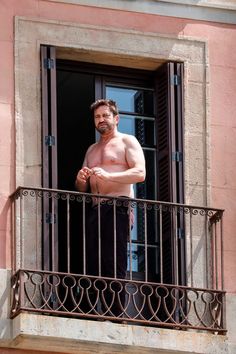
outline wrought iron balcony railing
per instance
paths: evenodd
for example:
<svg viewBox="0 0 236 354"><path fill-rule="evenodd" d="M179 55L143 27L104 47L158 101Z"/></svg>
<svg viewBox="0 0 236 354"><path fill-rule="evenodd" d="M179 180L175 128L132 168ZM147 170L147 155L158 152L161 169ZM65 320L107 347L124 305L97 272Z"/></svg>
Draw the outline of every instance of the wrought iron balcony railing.
<svg viewBox="0 0 236 354"><path fill-rule="evenodd" d="M11 313L12 318L23 311L102 320L122 321L172 328L188 328L212 331L222 333L226 331L224 319L225 305L225 292L223 288L223 210L148 200L129 199L123 197L117 198L51 189L19 187L12 196L13 234L13 268L12 285L13 297ZM125 234L125 245L121 250L126 252L123 259L127 268L125 274L120 273L120 236ZM93 225L93 243L88 241L89 230ZM126 223L127 231L120 231L118 223ZM108 265L108 270L104 270L107 259L112 261ZM109 214L104 214L104 209L109 210ZM119 213L123 214L124 219L120 219ZM95 218L90 218L91 210ZM109 223L110 229L104 229Z"/></svg>

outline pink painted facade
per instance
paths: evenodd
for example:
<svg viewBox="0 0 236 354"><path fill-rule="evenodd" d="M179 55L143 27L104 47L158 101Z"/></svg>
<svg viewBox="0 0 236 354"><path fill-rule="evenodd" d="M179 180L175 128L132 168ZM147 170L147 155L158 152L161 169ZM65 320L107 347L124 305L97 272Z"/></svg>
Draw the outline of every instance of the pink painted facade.
<svg viewBox="0 0 236 354"><path fill-rule="evenodd" d="M113 9L99 8L53 1L39 0L0 0L0 7L0 119L1 123L0 136L0 269L11 269L11 214L9 196L17 187L15 181L16 167L15 97L14 66L14 16L21 16L27 18L35 18L93 25L146 32L172 36L185 36L208 42L209 70L209 106L210 156L210 176L211 186L210 193L211 207L225 209L224 222L224 269L225 288L228 293L236 295L236 192L236 87L236 53L235 49L236 37L236 25L172 17ZM13 353L11 349L0 349L0 354ZM22 353L27 351L18 351Z"/></svg>

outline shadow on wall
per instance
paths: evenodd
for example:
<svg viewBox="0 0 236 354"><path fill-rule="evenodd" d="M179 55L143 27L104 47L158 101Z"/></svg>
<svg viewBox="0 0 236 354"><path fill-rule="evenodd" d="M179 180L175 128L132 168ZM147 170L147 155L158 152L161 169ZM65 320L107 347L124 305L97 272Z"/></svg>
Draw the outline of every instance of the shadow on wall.
<svg viewBox="0 0 236 354"><path fill-rule="evenodd" d="M0 213L0 230L1 228L0 237L0 269L3 268L3 269L11 267L7 259L7 254L9 254L9 259L10 257L10 248L11 250L10 244L11 242L9 238L10 238L11 225L10 224L10 215L11 209L10 211L11 204L10 199L6 199L6 197L2 196L2 198L3 202L5 198L5 203Z"/></svg>

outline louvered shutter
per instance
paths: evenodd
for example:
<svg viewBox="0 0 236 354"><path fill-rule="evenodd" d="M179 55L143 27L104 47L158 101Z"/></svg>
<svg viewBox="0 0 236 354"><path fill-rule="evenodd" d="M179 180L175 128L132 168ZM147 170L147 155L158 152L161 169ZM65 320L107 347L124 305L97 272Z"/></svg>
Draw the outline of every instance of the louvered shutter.
<svg viewBox="0 0 236 354"><path fill-rule="evenodd" d="M54 47L46 46L41 46L41 76L42 98L42 186L45 188L57 188L57 113L56 90L56 55ZM57 218L57 210L58 206L55 198L48 198L44 196L43 199L43 243L43 266L45 270L58 270L58 241Z"/></svg>
<svg viewBox="0 0 236 354"><path fill-rule="evenodd" d="M156 103L157 119L157 179L158 183L157 190L157 197L159 201L174 202L183 202L184 197L183 184L183 166L182 129L182 64L176 63L166 63L157 70L156 85L156 93L157 99ZM178 226L174 220L173 213L168 210L163 210L162 217L163 267L163 283L176 283L177 278L179 278L179 274L176 274L176 260L179 264L179 260L183 255L175 255L174 238L178 232L177 228ZM184 269L180 269L180 273L186 272ZM177 75L177 70L181 74Z"/></svg>

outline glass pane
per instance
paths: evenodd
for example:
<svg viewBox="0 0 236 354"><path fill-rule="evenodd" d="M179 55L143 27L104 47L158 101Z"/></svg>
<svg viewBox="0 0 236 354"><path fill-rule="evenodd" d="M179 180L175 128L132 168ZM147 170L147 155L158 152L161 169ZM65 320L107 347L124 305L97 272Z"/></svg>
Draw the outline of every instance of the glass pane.
<svg viewBox="0 0 236 354"><path fill-rule="evenodd" d="M158 210L156 210L155 206L149 203L147 206L146 210L142 207L139 207L135 208L136 224L135 223L136 231L135 235L131 234L133 240L141 242L145 242L145 231L146 229L147 237L147 242L150 243L155 243L158 239L159 214ZM146 211L146 220L145 219L145 213Z"/></svg>
<svg viewBox="0 0 236 354"><path fill-rule="evenodd" d="M110 86L106 86L106 98L112 99L116 101L120 112L125 111L125 112L138 113L144 115L153 115L154 107L153 91L149 90L142 89L118 87Z"/></svg>
<svg viewBox="0 0 236 354"><path fill-rule="evenodd" d="M135 117L133 116L126 116L121 114L120 117L118 128L118 130L122 133L133 135L135 136Z"/></svg>
<svg viewBox="0 0 236 354"><path fill-rule="evenodd" d="M156 142L155 135L156 130L155 129L155 120L153 119L138 118L134 116L129 116L121 114L119 124L119 128L118 128L120 132L128 134L133 135L137 138L141 146L154 147Z"/></svg>
<svg viewBox="0 0 236 354"><path fill-rule="evenodd" d="M145 249L144 245L140 244L132 244L132 272L144 273L145 270ZM148 275L148 279L153 278L153 276L159 272L159 265L158 267L159 259L159 247L157 246L149 246L147 249L147 257L149 274ZM128 262L128 271L130 271L130 263L129 246L128 248L128 256L127 254ZM144 279L144 274L143 274L142 278Z"/></svg>
<svg viewBox="0 0 236 354"><path fill-rule="evenodd" d="M155 120L141 119L137 119L139 118L135 119L135 135L141 145L141 146L154 147L156 142L155 135L156 132L155 127Z"/></svg>

